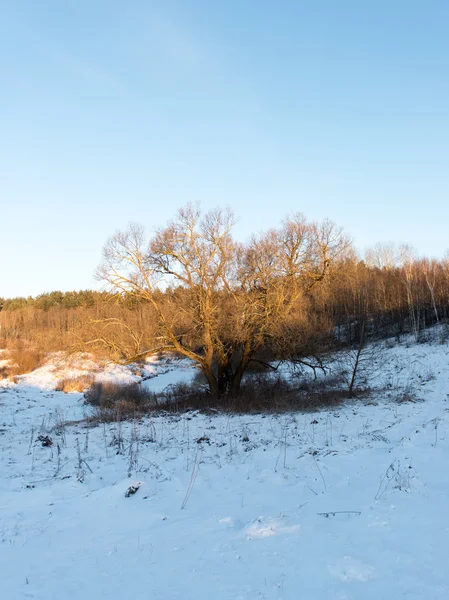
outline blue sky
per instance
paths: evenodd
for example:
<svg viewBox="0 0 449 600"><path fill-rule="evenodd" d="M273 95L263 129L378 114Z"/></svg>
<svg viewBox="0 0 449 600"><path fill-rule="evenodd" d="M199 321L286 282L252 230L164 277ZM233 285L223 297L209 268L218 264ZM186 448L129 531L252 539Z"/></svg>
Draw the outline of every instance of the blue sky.
<svg viewBox="0 0 449 600"><path fill-rule="evenodd" d="M131 221L143 223L149 231L166 223L185 202L200 202L204 208L231 205L239 219L235 231L237 238L274 226L291 211L300 211L313 221L328 217L346 229L359 249L389 240L413 245L421 255L441 257L449 247L449 3L445 0L225 0L145 0L0 0L0 252L0 297L37 294L53 290L84 289L96 285L92 277L106 239Z"/></svg>

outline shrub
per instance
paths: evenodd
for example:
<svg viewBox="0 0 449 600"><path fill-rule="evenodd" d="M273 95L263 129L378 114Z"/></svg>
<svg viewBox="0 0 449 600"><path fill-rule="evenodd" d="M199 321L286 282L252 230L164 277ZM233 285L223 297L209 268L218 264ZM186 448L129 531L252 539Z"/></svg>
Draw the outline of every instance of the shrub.
<svg viewBox="0 0 449 600"><path fill-rule="evenodd" d="M416 403L416 402L420 401L413 392L410 391L406 389L401 392L395 397L395 401L398 403Z"/></svg>
<svg viewBox="0 0 449 600"><path fill-rule="evenodd" d="M66 393L77 392L85 392L94 382L94 377L91 375L81 375L76 377L71 377L65 378L59 381L56 387L56 391L61 391Z"/></svg>
<svg viewBox="0 0 449 600"><path fill-rule="evenodd" d="M133 415L137 413L143 413L155 408L157 404L156 396L154 394L137 383L131 383L127 384L111 382L104 382L94 381L85 394L86 401L90 404L98 409L98 417L107 420L118 417L116 416L124 417Z"/></svg>
<svg viewBox="0 0 449 600"><path fill-rule="evenodd" d="M127 384L119 384L111 382L94 382L85 394L86 401L99 410L94 418L102 420L114 420L156 411L162 411L177 414L193 410L203 412L218 411L241 414L260 413L273 413L303 411L313 411L340 404L348 399L348 391L336 388L336 379L328 378L321 381L304 382L296 378L291 380L270 374L254 374L246 377L236 398L225 396L217 398L211 396L208 387L197 382L176 384L157 394L151 392L137 383Z"/></svg>
<svg viewBox="0 0 449 600"><path fill-rule="evenodd" d="M225 396L218 398L212 397L205 386L200 386L196 383L188 384L180 384L172 386L158 396L158 406L170 412L185 412L189 410L210 411L220 411L234 413L273 413L297 411L310 411L340 404L348 398L347 391L335 388L335 379L316 382L302 382L268 374L248 375L243 382L239 394L235 399Z"/></svg>
<svg viewBox="0 0 449 600"><path fill-rule="evenodd" d="M8 375L12 377L29 373L41 366L45 358L45 354L38 350L30 348L25 349L14 349L9 354L9 366L7 367Z"/></svg>

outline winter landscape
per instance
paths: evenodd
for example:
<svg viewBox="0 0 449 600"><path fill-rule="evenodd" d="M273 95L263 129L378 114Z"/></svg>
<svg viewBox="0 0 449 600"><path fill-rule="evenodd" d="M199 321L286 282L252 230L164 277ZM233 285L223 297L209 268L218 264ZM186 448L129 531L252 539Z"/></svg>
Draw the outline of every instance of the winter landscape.
<svg viewBox="0 0 449 600"><path fill-rule="evenodd" d="M0 4L0 600L449 600L449 1L393 0L131 0L6 0Z"/></svg>
<svg viewBox="0 0 449 600"><path fill-rule="evenodd" d="M102 598L327 599L352 600L388 598L447 599L449 591L449 572L447 567L449 479L448 471L449 347L438 329L432 330L425 343L415 343L411 337L385 343L377 353L370 394L319 411L240 415L188 412L181 414L156 414L120 422L94 423L87 420L92 411L81 394L54 391L61 378L95 371L95 365L81 358L69 368L56 359L15 382L2 381L0 391L1 428L0 479L0 563L2 567L2 597L9 600ZM158 389L193 376L194 370L184 360L147 361L142 384ZM101 370L101 378L125 382L140 380L131 367L111 367Z"/></svg>

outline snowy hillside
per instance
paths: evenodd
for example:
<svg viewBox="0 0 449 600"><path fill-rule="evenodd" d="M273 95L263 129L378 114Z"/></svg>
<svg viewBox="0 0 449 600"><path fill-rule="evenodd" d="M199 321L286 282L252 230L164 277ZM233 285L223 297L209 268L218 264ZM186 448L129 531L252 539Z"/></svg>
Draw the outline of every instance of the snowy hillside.
<svg viewBox="0 0 449 600"><path fill-rule="evenodd" d="M23 378L19 384L0 382L0 530L1 599L9 600L35 599L48 600L150 599L215 600L260 599L349 600L410 599L441 600L449 598L449 467L449 346L435 343L386 348L380 357L374 394L330 410L303 414L229 416L192 413L87 427L82 395L52 391L53 375L45 369ZM188 378L193 374L183 362L177 372L155 365L151 385L165 385L175 377ZM132 484L137 490L135 494L124 495Z"/></svg>

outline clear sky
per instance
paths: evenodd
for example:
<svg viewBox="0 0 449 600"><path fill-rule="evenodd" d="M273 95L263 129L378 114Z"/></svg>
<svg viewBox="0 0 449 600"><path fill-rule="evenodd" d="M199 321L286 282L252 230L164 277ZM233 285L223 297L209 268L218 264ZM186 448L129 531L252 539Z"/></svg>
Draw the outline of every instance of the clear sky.
<svg viewBox="0 0 449 600"><path fill-rule="evenodd" d="M239 219L235 232L238 238L274 226L291 211L300 211L313 220L328 217L346 229L359 249L387 240L412 244L421 255L441 257L449 245L449 0L128 0L0 0L0 297L94 287L93 273L101 257L101 248L109 236L132 221L142 223L150 230L167 222L184 203L198 200L204 208L231 205Z"/></svg>

